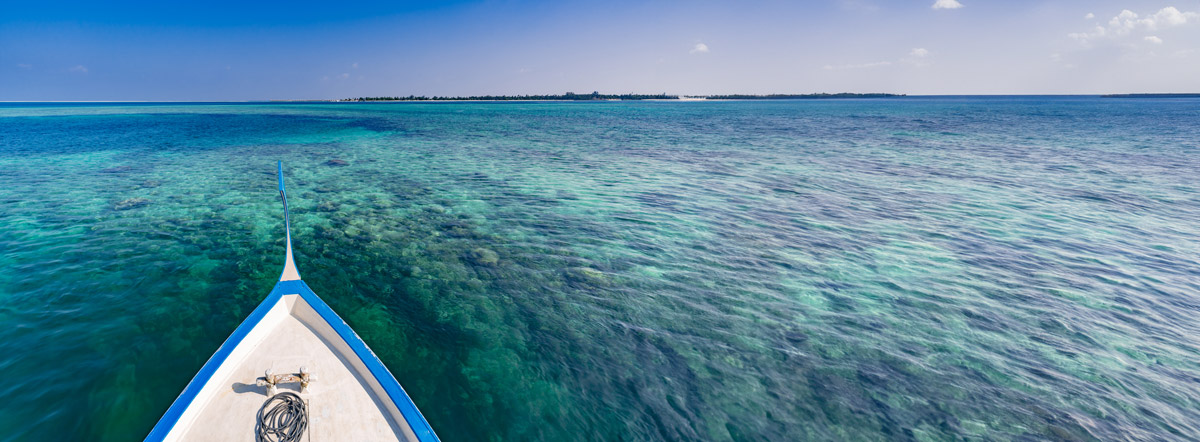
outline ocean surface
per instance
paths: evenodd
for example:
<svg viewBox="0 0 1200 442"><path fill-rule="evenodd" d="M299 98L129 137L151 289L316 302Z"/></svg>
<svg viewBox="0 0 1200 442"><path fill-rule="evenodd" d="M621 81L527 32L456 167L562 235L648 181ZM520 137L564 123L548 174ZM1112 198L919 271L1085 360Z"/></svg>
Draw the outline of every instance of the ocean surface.
<svg viewBox="0 0 1200 442"><path fill-rule="evenodd" d="M0 440L135 440L145 435L210 355L269 291L281 270L285 243L274 163L285 162L299 270L309 285L353 327L387 365L445 441L1016 440L1192 440L1200 438L1200 99L1106 99L1095 97L911 97L898 99L716 102L260 104L0 104Z"/></svg>

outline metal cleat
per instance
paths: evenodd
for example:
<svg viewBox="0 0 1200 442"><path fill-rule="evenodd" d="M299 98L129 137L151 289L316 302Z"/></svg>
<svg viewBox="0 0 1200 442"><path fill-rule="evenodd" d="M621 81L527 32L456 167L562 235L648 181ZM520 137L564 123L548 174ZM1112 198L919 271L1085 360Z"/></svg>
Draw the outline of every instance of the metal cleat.
<svg viewBox="0 0 1200 442"><path fill-rule="evenodd" d="M262 387L266 386L266 393L268 397L273 397L277 392L277 388L278 384L287 383L300 383L300 393L308 393L308 388L311 382L317 382L317 375L308 371L306 367L301 367L299 373L275 375L271 369L265 370L264 377L256 379L256 385Z"/></svg>

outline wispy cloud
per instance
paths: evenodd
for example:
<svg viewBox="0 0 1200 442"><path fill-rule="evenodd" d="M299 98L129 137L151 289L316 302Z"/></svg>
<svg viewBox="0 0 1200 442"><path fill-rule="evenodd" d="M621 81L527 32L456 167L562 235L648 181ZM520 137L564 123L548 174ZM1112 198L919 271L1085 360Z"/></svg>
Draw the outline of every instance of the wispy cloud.
<svg viewBox="0 0 1200 442"><path fill-rule="evenodd" d="M873 62L857 64L835 65L827 65L823 66L823 70L836 70L859 69L867 69L883 67L892 65L892 62L888 61L876 61L878 62Z"/></svg>
<svg viewBox="0 0 1200 442"><path fill-rule="evenodd" d="M689 54L701 54L710 52L709 48L706 44L702 43L697 43L689 52Z"/></svg>
<svg viewBox="0 0 1200 442"><path fill-rule="evenodd" d="M21 69L32 69L33 66L31 64L23 63L19 63L15 66Z"/></svg>
<svg viewBox="0 0 1200 442"><path fill-rule="evenodd" d="M822 70L831 71L860 70L863 68L870 68L885 67L895 65L904 65L916 67L922 67L929 66L929 60L933 54L929 49L921 48L912 48L912 50L908 50L908 54L895 61L886 60L866 62L859 62L859 64L841 65L827 65L821 66Z"/></svg>
<svg viewBox="0 0 1200 442"><path fill-rule="evenodd" d="M82 65L77 65L67 69L71 72L76 72L84 74L86 74L89 72L88 68Z"/></svg>
<svg viewBox="0 0 1200 442"><path fill-rule="evenodd" d="M1154 44L1162 44L1163 40L1160 38L1156 36L1147 36L1143 38L1145 39L1143 40Z"/></svg>
<svg viewBox="0 0 1200 442"><path fill-rule="evenodd" d="M359 68L359 64L356 62L355 61L352 65L352 69L357 69Z"/></svg>
<svg viewBox="0 0 1200 442"><path fill-rule="evenodd" d="M900 63L920 68L920 67L924 67L929 65L932 52L925 48L913 48L906 57L900 59Z"/></svg>
<svg viewBox="0 0 1200 442"><path fill-rule="evenodd" d="M821 68L824 70L839 70L862 69L869 69L887 67L896 64L907 65L917 67L923 67L928 65L932 52L925 48L913 48L905 57L901 57L896 61L877 61L857 64L825 65Z"/></svg>
<svg viewBox="0 0 1200 442"><path fill-rule="evenodd" d="M1106 39L1121 39L1134 34L1155 31L1184 25L1200 21L1200 13L1188 11L1182 11L1172 6L1163 8L1152 14L1142 15L1127 9L1123 10L1111 19L1104 25L1097 24L1091 31L1071 33L1067 36L1085 45L1095 41ZM1161 39L1156 37L1157 43L1161 43ZM1152 41L1148 38L1143 39L1147 41Z"/></svg>
<svg viewBox="0 0 1200 442"><path fill-rule="evenodd" d="M956 0L936 0L934 4L932 5L932 9L938 10L939 9L957 9L965 6Z"/></svg>
<svg viewBox="0 0 1200 442"><path fill-rule="evenodd" d="M347 79L351 76L350 75L349 73L343 73L338 76L338 77L342 79Z"/></svg>
<svg viewBox="0 0 1200 442"><path fill-rule="evenodd" d="M1077 65L1070 63L1064 62L1064 57L1059 53L1053 53L1049 55L1049 59L1054 63L1064 69L1075 69Z"/></svg>

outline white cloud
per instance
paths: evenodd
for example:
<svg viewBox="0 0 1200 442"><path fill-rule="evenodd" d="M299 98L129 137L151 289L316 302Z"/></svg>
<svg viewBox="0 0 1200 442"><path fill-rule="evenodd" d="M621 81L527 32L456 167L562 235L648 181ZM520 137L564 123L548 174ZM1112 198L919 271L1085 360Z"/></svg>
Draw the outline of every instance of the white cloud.
<svg viewBox="0 0 1200 442"><path fill-rule="evenodd" d="M1084 16L1085 19L1093 19L1095 18L1095 14L1093 13L1089 13Z"/></svg>
<svg viewBox="0 0 1200 442"><path fill-rule="evenodd" d="M84 66L80 65L76 65L76 66L69 68L68 70L72 72L77 72L85 74L89 73L88 72L88 68Z"/></svg>
<svg viewBox="0 0 1200 442"><path fill-rule="evenodd" d="M358 69L359 68L359 64L356 62L352 64L352 68L354 69Z"/></svg>
<svg viewBox="0 0 1200 442"><path fill-rule="evenodd" d="M708 53L710 52L709 48L706 44L702 43L698 43L688 52L691 54L704 53Z"/></svg>
<svg viewBox="0 0 1200 442"><path fill-rule="evenodd" d="M1137 23L1138 14L1132 11L1126 9L1121 11L1118 15L1112 18L1109 22L1109 27L1119 33L1127 32L1135 27Z"/></svg>
<svg viewBox="0 0 1200 442"><path fill-rule="evenodd" d="M1118 39L1137 33L1144 33L1172 27L1180 26L1200 21L1200 13L1188 11L1181 11L1174 7L1165 7L1154 13L1143 16L1128 9L1123 10L1107 22L1106 26L1097 25L1091 31L1071 33L1067 36L1084 44L1103 39Z"/></svg>
<svg viewBox="0 0 1200 442"><path fill-rule="evenodd" d="M879 62L874 62L858 64L838 65L827 65L823 66L823 70L835 70L858 69L868 69L889 66L893 63L889 61L877 61Z"/></svg>
<svg viewBox="0 0 1200 442"><path fill-rule="evenodd" d="M932 9L957 9L965 6L956 0L936 0L934 4L932 5Z"/></svg>
<svg viewBox="0 0 1200 442"><path fill-rule="evenodd" d="M1154 30L1186 24L1190 20L1200 19L1200 14L1193 12L1182 12L1174 7L1166 7L1153 14L1140 18L1138 14L1129 10L1124 10L1108 22L1110 30L1116 31L1120 36L1135 30Z"/></svg>
<svg viewBox="0 0 1200 442"><path fill-rule="evenodd" d="M1164 41L1160 38L1156 36L1147 36L1143 38L1146 41L1155 44L1162 44L1163 42Z"/></svg>
<svg viewBox="0 0 1200 442"><path fill-rule="evenodd" d="M23 63L18 63L16 66L21 69L27 69L25 70L32 69L33 66L31 64Z"/></svg>
<svg viewBox="0 0 1200 442"><path fill-rule="evenodd" d="M932 52L924 48L914 48L909 52L907 56L899 60L900 63L919 68L924 67L929 65L929 61L932 56Z"/></svg>
<svg viewBox="0 0 1200 442"><path fill-rule="evenodd" d="M349 78L350 74L348 73L341 73L343 74L339 75L339 78L344 79L345 79Z"/></svg>
<svg viewBox="0 0 1200 442"><path fill-rule="evenodd" d="M896 64L913 66L918 68L928 66L928 61L933 53L925 48L914 48L906 56L894 61L879 61L855 64L831 65L825 65L821 68L825 70L871 69L891 66Z"/></svg>
<svg viewBox="0 0 1200 442"><path fill-rule="evenodd" d="M1152 20L1149 22L1151 26L1159 25L1166 26L1176 26L1185 24L1190 20L1194 20L1200 18L1200 13L1192 12L1182 12L1174 7L1168 7L1162 9L1149 18Z"/></svg>

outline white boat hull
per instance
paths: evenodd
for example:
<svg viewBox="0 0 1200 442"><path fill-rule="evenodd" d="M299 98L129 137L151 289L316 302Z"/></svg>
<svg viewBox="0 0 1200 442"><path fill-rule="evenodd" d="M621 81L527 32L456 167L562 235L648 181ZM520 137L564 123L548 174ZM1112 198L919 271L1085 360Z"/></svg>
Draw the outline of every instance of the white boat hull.
<svg viewBox="0 0 1200 442"><path fill-rule="evenodd" d="M436 440L434 433L403 390L378 359L341 319L301 281L282 281L210 359L146 440L224 441L254 439L257 412L267 399L266 388L255 384L268 368L277 373L292 373L305 366L315 377L307 392L299 395L308 405L308 439L326 441L390 440L417 441ZM300 392L299 383L278 385L279 391Z"/></svg>

